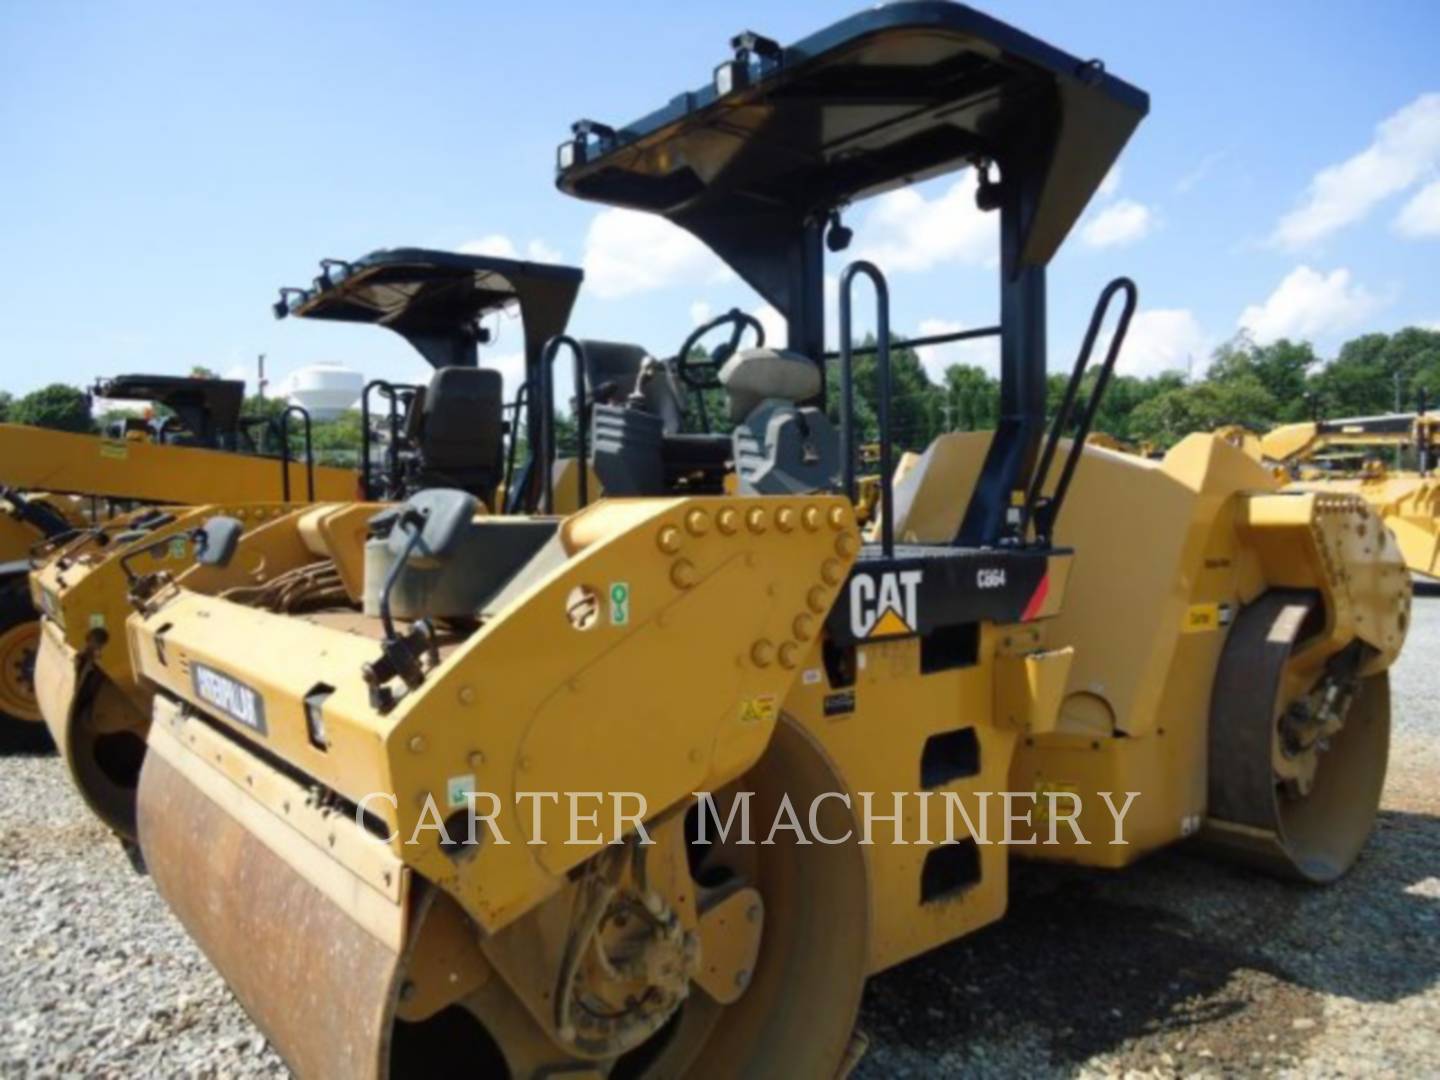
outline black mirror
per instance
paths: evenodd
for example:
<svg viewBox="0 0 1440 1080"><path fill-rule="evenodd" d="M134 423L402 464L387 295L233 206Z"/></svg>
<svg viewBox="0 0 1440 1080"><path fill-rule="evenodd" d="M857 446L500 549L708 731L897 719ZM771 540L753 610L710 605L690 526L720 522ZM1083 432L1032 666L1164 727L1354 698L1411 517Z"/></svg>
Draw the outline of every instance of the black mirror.
<svg viewBox="0 0 1440 1080"><path fill-rule="evenodd" d="M396 558L408 561L444 558L453 548L473 518L477 502L475 497L467 492L451 489L430 489L416 494L398 509L394 525L389 529L388 542L391 552ZM419 536L412 544L411 538L418 530Z"/></svg>
<svg viewBox="0 0 1440 1080"><path fill-rule="evenodd" d="M243 524L235 518L222 516L211 518L193 534L197 562L203 565L223 568L229 564L234 555L244 528Z"/></svg>

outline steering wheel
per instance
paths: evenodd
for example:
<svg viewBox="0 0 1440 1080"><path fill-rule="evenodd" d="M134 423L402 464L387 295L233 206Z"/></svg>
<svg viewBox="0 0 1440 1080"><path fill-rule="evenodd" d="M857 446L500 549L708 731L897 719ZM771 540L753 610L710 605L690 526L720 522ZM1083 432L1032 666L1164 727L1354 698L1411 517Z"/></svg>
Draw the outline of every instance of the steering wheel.
<svg viewBox="0 0 1440 1080"><path fill-rule="evenodd" d="M754 333L756 349L766 344L764 327L756 317L735 307L728 312L699 326L686 338L675 358L676 372L688 387L694 390L705 390L719 387L718 373L720 369L737 350L745 330L749 329ZM731 326L729 340L716 348L707 359L700 361L688 359L692 350L707 334L725 325Z"/></svg>

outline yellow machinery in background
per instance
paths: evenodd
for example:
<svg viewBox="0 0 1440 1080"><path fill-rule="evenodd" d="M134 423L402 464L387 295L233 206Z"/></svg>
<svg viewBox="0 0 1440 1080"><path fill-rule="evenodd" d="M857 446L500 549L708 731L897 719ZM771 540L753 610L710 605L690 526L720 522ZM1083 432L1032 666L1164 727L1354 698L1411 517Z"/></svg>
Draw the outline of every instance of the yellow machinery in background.
<svg viewBox="0 0 1440 1080"><path fill-rule="evenodd" d="M1143 91L965 6L927 2L891 4L848 18L790 47L743 33L708 84L627 127L580 122L558 152L558 186L572 196L659 214L696 234L787 319L785 349L736 311L729 348L664 364L636 346L563 340L580 358L579 439L606 496L569 514L488 514L471 491L431 488L388 508L322 507L253 530L218 516L190 578L149 577L127 624L130 659L155 696L136 803L139 844L156 886L294 1072L303 1076L837 1076L856 1062L853 1026L866 976L998 920L1007 905L1010 836L1024 856L1113 868L1196 834L1227 855L1312 882L1344 874L1369 836L1384 776L1389 727L1387 672L1406 636L1410 583L1391 536L1361 497L1295 491L1222 437L1193 435L1156 463L1084 444L1137 302L1133 284L1116 281L1100 298L1055 423L1046 430L1045 269L1149 107ZM824 413L824 246L845 247L841 208L904 183L968 165L979 171L978 204L999 221L1001 415L995 433L943 436L882 491L875 529L858 528L851 295L858 276L875 287L880 475L890 478L888 285L873 264L852 262L840 277L840 431ZM296 611L225 583L260 559L271 583L322 568L343 586ZM724 392L728 430L683 431L669 384ZM1088 398L1079 394L1103 322L1117 300L1122 306ZM325 528L332 512L366 527Z"/></svg>
<svg viewBox="0 0 1440 1080"><path fill-rule="evenodd" d="M5 486L0 489L0 743L24 747L42 745L39 711L34 692L34 668L37 646L35 613L25 584L31 550L44 539L72 531L87 521L87 506L79 497L30 492L26 495Z"/></svg>
<svg viewBox="0 0 1440 1080"><path fill-rule="evenodd" d="M1440 580L1440 481L1431 473L1440 451L1440 418L1423 412L1290 424L1271 431L1260 440L1259 450L1264 459L1284 469L1302 489L1359 495L1383 518L1395 537L1409 570L1433 581ZM1398 454L1408 457L1407 467L1399 467L1385 458Z"/></svg>
<svg viewBox="0 0 1440 1080"><path fill-rule="evenodd" d="M44 745L44 730L33 684L40 632L26 577L40 549L54 551L59 541L75 537L138 504L206 504L221 494L234 501L352 499L358 492L354 471L315 466L310 460L291 459L287 426L292 418L302 422L308 447L309 420L302 409L291 407L277 420L248 420L240 416L244 384L235 380L128 374L98 382L91 393L104 399L155 402L168 412L161 421L131 420L100 436L0 423L0 476L5 502L0 508L0 743L29 747ZM258 425L272 428L282 450L277 459L258 455Z"/></svg>
<svg viewBox="0 0 1440 1080"><path fill-rule="evenodd" d="M193 588L210 587L291 613L336 600L345 577L311 566L329 553L312 550L339 527L356 530L348 539L363 544L364 523L379 506L352 502L343 510L297 510L294 504L237 500L223 504L146 509L67 537L30 575L35 607L42 615L35 674L38 707L82 797L103 821L127 842L135 837L134 799L151 712L151 687L138 682L122 629L137 590L162 572ZM538 373L545 341L563 330L581 277L579 269L415 249L377 251L353 262L326 261L312 290L284 290L276 315L376 324L400 334L437 367L429 387L401 387L378 380L365 389L361 430L371 430L369 403L375 393L388 403L389 417L374 420L388 429L383 462L372 462L370 441L362 441L360 488L374 498L402 498L409 492L434 483L469 487L497 510L495 491L514 490L517 511L535 510L544 496L532 455L504 454L501 425L480 423L488 402L493 413L501 393L498 373L477 368L481 318L514 305L528 322L532 361L514 413L540 417L529 422L542 429L550 412L530 413L525 403L547 401ZM224 576L193 563L203 523L219 515L238 522L253 557ZM563 505L573 484L573 468L561 474L554 497ZM311 559L286 546L295 530L309 538Z"/></svg>

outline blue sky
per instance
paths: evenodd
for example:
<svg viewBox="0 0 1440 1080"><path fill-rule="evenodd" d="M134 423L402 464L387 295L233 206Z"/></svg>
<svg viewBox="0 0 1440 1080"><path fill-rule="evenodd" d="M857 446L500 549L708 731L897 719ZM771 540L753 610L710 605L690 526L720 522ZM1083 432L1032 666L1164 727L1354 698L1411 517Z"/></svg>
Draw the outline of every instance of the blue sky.
<svg viewBox="0 0 1440 1080"><path fill-rule="evenodd" d="M263 351L274 376L315 361L341 362L374 376L415 377L424 367L402 342L372 328L273 321L268 308L278 285L307 283L318 260L402 245L517 251L586 265L589 281L571 328L585 336L631 339L668 355L703 312L761 305L686 237L658 223L566 199L553 188L553 149L580 115L623 124L704 80L744 27L788 42L855 10L855 3L362 3L100 3L11 0L0 8L0 389L16 392L123 371L248 370ZM1067 368L1093 299L1108 277L1126 272L1140 283L1143 313L1121 366L1137 372L1203 366L1208 350L1246 324L1260 337L1309 336L1325 352L1355 333L1440 321L1440 3L1407 2L1013 3L988 4L985 9L1150 91L1153 107L1111 181L1051 269L1051 366ZM992 224L971 211L966 178L956 175L867 204L852 213L857 253L877 256L890 274L898 328L920 332L994 320ZM492 359L513 367L519 328L502 326ZM952 359L992 362L983 345L926 356L936 370Z"/></svg>

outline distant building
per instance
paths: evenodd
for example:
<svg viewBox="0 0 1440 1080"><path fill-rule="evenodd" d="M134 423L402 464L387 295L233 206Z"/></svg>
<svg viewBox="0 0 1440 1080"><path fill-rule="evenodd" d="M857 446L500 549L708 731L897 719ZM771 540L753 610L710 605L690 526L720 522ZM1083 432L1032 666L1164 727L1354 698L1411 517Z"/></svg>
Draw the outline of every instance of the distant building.
<svg viewBox="0 0 1440 1080"><path fill-rule="evenodd" d="M318 363L295 370L274 385L271 394L306 409L314 420L330 420L357 406L365 381L363 374L338 364Z"/></svg>

